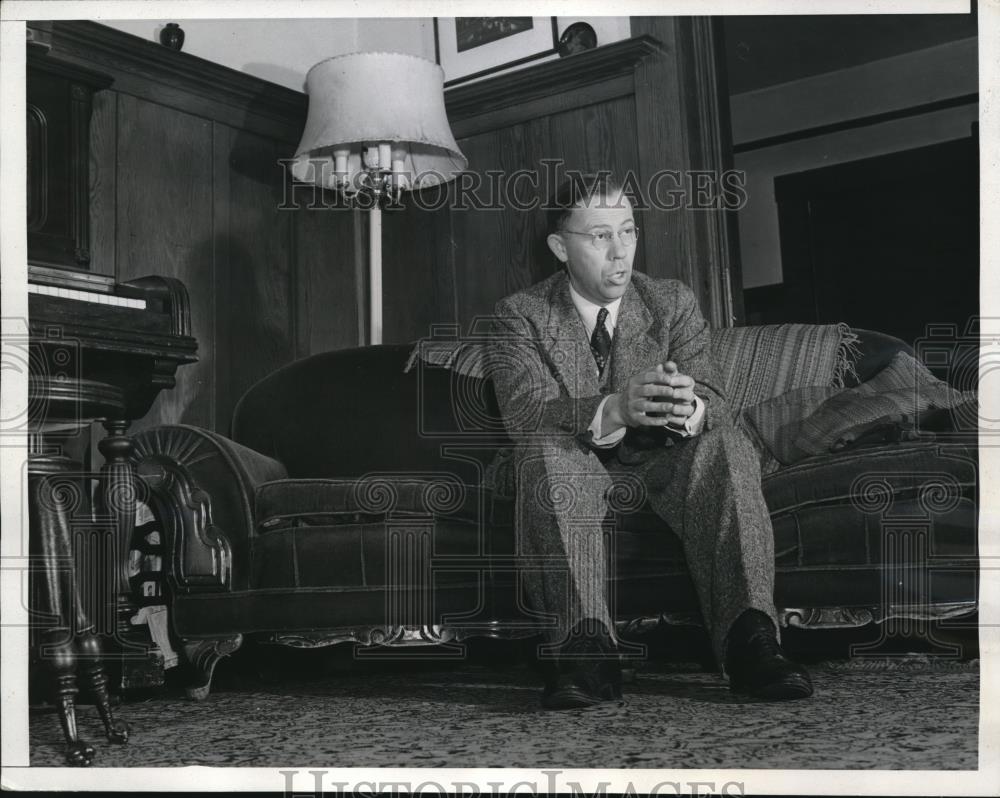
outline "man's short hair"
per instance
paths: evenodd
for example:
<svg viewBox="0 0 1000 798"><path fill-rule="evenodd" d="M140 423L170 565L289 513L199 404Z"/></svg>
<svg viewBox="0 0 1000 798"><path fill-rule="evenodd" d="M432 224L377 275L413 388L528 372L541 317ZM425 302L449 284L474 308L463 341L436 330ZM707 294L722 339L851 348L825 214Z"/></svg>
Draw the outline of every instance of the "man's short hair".
<svg viewBox="0 0 1000 798"><path fill-rule="evenodd" d="M606 197L616 194L622 190L622 185L608 170L595 173L570 173L558 186L549 199L546 206L549 232L555 232L561 229L573 210L578 204L588 201L595 196Z"/></svg>

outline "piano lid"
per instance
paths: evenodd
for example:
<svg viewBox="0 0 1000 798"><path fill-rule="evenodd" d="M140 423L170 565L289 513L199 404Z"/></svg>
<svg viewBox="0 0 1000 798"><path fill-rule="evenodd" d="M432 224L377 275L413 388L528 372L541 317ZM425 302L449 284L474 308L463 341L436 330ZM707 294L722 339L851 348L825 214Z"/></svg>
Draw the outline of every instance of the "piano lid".
<svg viewBox="0 0 1000 798"><path fill-rule="evenodd" d="M41 285L85 291L111 294L115 293L115 281L113 277L81 270L59 267L50 267L37 264L28 263L28 282L32 285Z"/></svg>

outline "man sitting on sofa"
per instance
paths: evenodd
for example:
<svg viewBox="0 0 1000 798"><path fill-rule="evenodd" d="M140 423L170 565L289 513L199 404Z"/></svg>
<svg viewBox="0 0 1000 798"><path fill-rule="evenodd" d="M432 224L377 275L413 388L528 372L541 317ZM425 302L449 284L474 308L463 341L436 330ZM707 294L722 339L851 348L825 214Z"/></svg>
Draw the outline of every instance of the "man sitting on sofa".
<svg viewBox="0 0 1000 798"><path fill-rule="evenodd" d="M607 568L603 525L616 475L637 479L653 510L681 540L717 660L729 676L731 689L765 699L803 698L813 694L807 671L786 658L779 645L773 596L774 574L773 531L762 494L759 461L749 441L732 425L711 359L708 328L690 288L676 280L653 279L632 270L638 237L632 206L617 181L603 173L566 180L550 201L548 247L563 266L554 276L498 302L490 368L504 422L516 442L517 534L523 562L520 574L534 609L555 620L549 634L555 656L542 699L549 710L583 707L621 698L619 656L605 589Z"/></svg>

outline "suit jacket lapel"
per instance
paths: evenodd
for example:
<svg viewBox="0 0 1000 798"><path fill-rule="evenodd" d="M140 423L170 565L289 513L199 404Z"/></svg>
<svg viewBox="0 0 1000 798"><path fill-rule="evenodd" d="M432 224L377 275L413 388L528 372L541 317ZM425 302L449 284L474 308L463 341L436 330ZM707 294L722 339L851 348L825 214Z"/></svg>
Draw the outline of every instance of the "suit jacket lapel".
<svg viewBox="0 0 1000 798"><path fill-rule="evenodd" d="M560 377L570 396L583 397L596 395L599 391L598 375L595 361L590 351L586 330L570 296L567 276L564 271L553 283L548 299L549 315L547 320L544 346L553 367Z"/></svg>
<svg viewBox="0 0 1000 798"><path fill-rule="evenodd" d="M611 390L617 392L623 389L629 377L641 369L654 367L658 354L666 350L666 344L657 338L652 315L635 286L630 284L625 294L620 308L612 344L611 365Z"/></svg>

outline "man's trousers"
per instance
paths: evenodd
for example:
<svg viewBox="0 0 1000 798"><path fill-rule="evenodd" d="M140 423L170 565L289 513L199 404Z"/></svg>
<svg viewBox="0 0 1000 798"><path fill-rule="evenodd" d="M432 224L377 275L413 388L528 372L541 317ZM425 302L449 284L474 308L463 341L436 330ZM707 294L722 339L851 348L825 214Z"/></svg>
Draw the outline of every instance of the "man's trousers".
<svg viewBox="0 0 1000 798"><path fill-rule="evenodd" d="M623 463L614 453L604 459L572 437L548 436L518 447L515 459L517 486L516 534L522 559L521 578L533 609L555 616L558 626L547 636L555 643L577 622L590 618L601 620L609 630L614 631L605 595L608 564L603 540L608 509L624 499L635 508L645 497L653 511L664 521L664 536L673 531L680 539L719 667L725 662L725 640L732 623L745 609L759 609L776 621L774 603L774 546L772 526L762 494L759 462L753 447L742 433L727 424L643 453L640 463Z"/></svg>

